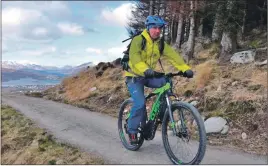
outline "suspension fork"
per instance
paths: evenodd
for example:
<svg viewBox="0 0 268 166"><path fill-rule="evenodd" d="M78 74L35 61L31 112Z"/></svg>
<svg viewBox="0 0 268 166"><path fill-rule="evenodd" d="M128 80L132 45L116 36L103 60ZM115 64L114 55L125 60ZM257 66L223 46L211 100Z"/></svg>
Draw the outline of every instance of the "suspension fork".
<svg viewBox="0 0 268 166"><path fill-rule="evenodd" d="M166 92L165 96L167 104L167 107L169 114L171 125L173 132L174 135L177 135L177 133L174 120L171 106L171 102L167 93Z"/></svg>
<svg viewBox="0 0 268 166"><path fill-rule="evenodd" d="M185 134L186 134L187 130L187 127L185 125L184 115L181 109L179 111L181 121L182 129L182 133Z"/></svg>

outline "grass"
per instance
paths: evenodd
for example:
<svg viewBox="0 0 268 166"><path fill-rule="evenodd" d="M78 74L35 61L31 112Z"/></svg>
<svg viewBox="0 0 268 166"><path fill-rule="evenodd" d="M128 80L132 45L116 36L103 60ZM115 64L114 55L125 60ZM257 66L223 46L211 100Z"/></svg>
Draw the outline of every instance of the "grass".
<svg viewBox="0 0 268 166"><path fill-rule="evenodd" d="M212 73L215 63L216 62L212 60L210 61L206 61L206 62L196 66L195 69L197 74L196 74L195 78L196 88L201 89L199 88L204 88L209 82L212 78Z"/></svg>
<svg viewBox="0 0 268 166"><path fill-rule="evenodd" d="M46 131L40 128L36 127L32 121L26 118L21 114L12 108L8 106L1 106L1 121L2 119L1 134L2 143L1 148L1 164L66 164L105 164L103 159L95 155L80 151L78 149L65 144L59 143L54 140L51 135L47 134Z"/></svg>

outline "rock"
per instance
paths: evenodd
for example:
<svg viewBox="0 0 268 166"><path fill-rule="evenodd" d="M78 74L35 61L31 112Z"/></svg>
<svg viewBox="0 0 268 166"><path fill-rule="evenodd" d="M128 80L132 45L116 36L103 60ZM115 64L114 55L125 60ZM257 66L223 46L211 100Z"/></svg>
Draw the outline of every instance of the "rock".
<svg viewBox="0 0 268 166"><path fill-rule="evenodd" d="M221 91L222 89L221 85L219 85L219 88L218 86L217 91Z"/></svg>
<svg viewBox="0 0 268 166"><path fill-rule="evenodd" d="M241 135L243 140L247 139L247 135L244 131L242 134L243 135Z"/></svg>
<svg viewBox="0 0 268 166"><path fill-rule="evenodd" d="M31 145L32 147L37 148L38 148L39 145L38 140L33 140L32 144Z"/></svg>
<svg viewBox="0 0 268 166"><path fill-rule="evenodd" d="M61 160L56 161L56 165L60 165L64 164L64 161L60 159Z"/></svg>
<svg viewBox="0 0 268 166"><path fill-rule="evenodd" d="M115 66L120 66L121 58L118 58L111 63Z"/></svg>
<svg viewBox="0 0 268 166"><path fill-rule="evenodd" d="M206 133L218 133L222 131L224 127L227 122L226 120L220 117L212 117L210 118L209 118L204 122L206 131Z"/></svg>
<svg viewBox="0 0 268 166"><path fill-rule="evenodd" d="M107 103L111 101L113 99L113 95L111 95L107 101Z"/></svg>
<svg viewBox="0 0 268 166"><path fill-rule="evenodd" d="M93 88L90 88L91 93L92 92L96 90L98 88L95 87L91 87Z"/></svg>
<svg viewBox="0 0 268 166"><path fill-rule="evenodd" d="M267 60L266 60L262 62L255 62L256 67L257 66L260 66L267 65Z"/></svg>
<svg viewBox="0 0 268 166"><path fill-rule="evenodd" d="M223 127L223 131L222 129L221 134L227 134L229 129L229 127L230 126L226 125Z"/></svg>
<svg viewBox="0 0 268 166"><path fill-rule="evenodd" d="M261 30L257 28L254 28L251 32L256 35L260 34L261 32Z"/></svg>
<svg viewBox="0 0 268 166"><path fill-rule="evenodd" d="M241 63L243 64L253 62L256 54L257 53L251 50L246 51L238 52L234 54L233 55L230 60L231 63Z"/></svg>
<svg viewBox="0 0 268 166"><path fill-rule="evenodd" d="M234 86L239 82L236 81L235 80L232 84L232 86Z"/></svg>
<svg viewBox="0 0 268 166"><path fill-rule="evenodd" d="M191 105L195 106L200 102L196 101L193 101L189 104L193 104Z"/></svg>

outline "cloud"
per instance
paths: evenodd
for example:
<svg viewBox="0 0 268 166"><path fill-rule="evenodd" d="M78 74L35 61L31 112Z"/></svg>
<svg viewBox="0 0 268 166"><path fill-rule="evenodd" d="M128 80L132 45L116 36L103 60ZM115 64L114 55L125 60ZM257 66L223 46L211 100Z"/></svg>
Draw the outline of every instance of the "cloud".
<svg viewBox="0 0 268 166"><path fill-rule="evenodd" d="M21 64L25 64L23 65L30 64L34 64L38 65L38 63L34 61L24 60L17 60L19 61L15 61Z"/></svg>
<svg viewBox="0 0 268 166"><path fill-rule="evenodd" d="M93 48L88 48L87 47L86 52L89 53L101 54L103 52L99 49Z"/></svg>
<svg viewBox="0 0 268 166"><path fill-rule="evenodd" d="M42 40L51 40L55 39L59 37L58 33L54 30L53 25L47 16L43 15L40 11L30 9L26 9L15 7L9 7L4 9L3 8L2 16L3 40L7 40L20 41L29 39L30 40L37 40L35 41Z"/></svg>
<svg viewBox="0 0 268 166"><path fill-rule="evenodd" d="M93 31L93 29L86 30L80 25L71 21L67 16L70 15L70 11L67 6L64 2L52 1L50 2L33 2L25 3L29 5L25 5L24 3L14 2L4 3L3 7L2 16L2 28L3 40L10 40L14 42L32 42L45 43L53 41L62 37L66 35L81 35L86 32ZM59 19L62 20L64 19L64 21L59 21Z"/></svg>
<svg viewBox="0 0 268 166"><path fill-rule="evenodd" d="M26 23L26 21L35 21L39 20L39 19L42 15L39 11L35 10L27 9L18 8L14 7L7 7L9 8L5 8L2 12L2 22L3 26L16 26L21 25Z"/></svg>
<svg viewBox="0 0 268 166"><path fill-rule="evenodd" d="M109 48L107 52L108 54L108 56L119 57L121 57L124 50L125 51L127 48L124 46L120 47L115 47Z"/></svg>
<svg viewBox="0 0 268 166"><path fill-rule="evenodd" d="M57 49L55 48L57 47L52 46L50 47L48 47L37 50L25 50L19 51L19 55L20 54L28 56L41 56L47 54L55 53Z"/></svg>
<svg viewBox="0 0 268 166"><path fill-rule="evenodd" d="M42 13L46 13L46 15L51 16L53 16L53 18L61 18L71 14L66 2L62 1L10 1L8 2L6 1L2 2L2 7L5 8L11 7L27 9L33 9Z"/></svg>
<svg viewBox="0 0 268 166"><path fill-rule="evenodd" d="M128 19L132 16L131 11L132 7L134 7L135 6L131 3L127 3L123 4L117 8L113 9L106 9L102 10L101 15L101 17L105 19L109 23L116 24L114 25L126 26Z"/></svg>
<svg viewBox="0 0 268 166"><path fill-rule="evenodd" d="M58 23L57 26L63 34L72 35L83 35L85 32L82 26L78 25L74 23Z"/></svg>

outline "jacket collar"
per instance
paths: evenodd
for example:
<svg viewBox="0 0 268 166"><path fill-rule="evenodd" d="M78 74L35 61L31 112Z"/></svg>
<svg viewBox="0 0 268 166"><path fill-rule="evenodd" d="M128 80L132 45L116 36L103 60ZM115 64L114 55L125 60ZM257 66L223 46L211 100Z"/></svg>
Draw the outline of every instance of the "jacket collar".
<svg viewBox="0 0 268 166"><path fill-rule="evenodd" d="M142 33L141 33L150 44L154 43L153 42L153 41L150 36L147 30L148 29L144 29ZM155 42L157 42L161 39L157 38L159 39L155 40Z"/></svg>

